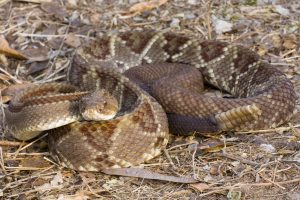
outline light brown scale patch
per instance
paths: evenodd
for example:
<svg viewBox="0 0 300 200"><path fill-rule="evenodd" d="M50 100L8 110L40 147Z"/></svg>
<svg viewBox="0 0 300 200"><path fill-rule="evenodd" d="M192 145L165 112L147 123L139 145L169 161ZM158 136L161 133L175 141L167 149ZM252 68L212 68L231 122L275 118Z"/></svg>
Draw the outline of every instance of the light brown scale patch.
<svg viewBox="0 0 300 200"><path fill-rule="evenodd" d="M81 99L81 98L87 94L87 92L80 92L76 93L66 94L61 94L48 96L38 97L30 100L25 103L24 102L24 106L33 106L38 105L49 104L64 101L77 101Z"/></svg>
<svg viewBox="0 0 300 200"><path fill-rule="evenodd" d="M155 119L152 110L151 105L150 107L149 103L144 103L144 104L140 106L140 108L138 112L132 116L132 121L140 126L142 130L143 130L146 132L154 132L156 131L158 126L155 122Z"/></svg>
<svg viewBox="0 0 300 200"><path fill-rule="evenodd" d="M107 153L112 145L113 141L111 138L115 131L118 120L114 122L103 123L101 122L91 122L75 123L56 130L56 133L51 135L52 140L56 138L57 145L54 145L54 154L59 154L60 158L60 161L68 160L71 161L72 168L81 170L85 169L94 171L94 169L102 169L112 167L116 163L108 159L108 155ZM60 135L63 131L64 135ZM75 146L72 149L73 144Z"/></svg>
<svg viewBox="0 0 300 200"><path fill-rule="evenodd" d="M32 99L42 97L53 94L53 95L58 94L68 93L75 92L75 87L71 85L67 84L57 83L47 83L49 84L34 85L27 87L29 88L23 88L25 89L18 94L14 97L18 99L18 101L29 103L27 102L32 100Z"/></svg>

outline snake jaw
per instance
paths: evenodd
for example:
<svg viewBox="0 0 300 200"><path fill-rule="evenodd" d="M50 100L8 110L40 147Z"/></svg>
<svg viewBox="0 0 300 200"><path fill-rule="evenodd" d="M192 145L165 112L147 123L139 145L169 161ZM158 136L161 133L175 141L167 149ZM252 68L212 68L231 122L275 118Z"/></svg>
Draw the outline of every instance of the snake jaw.
<svg viewBox="0 0 300 200"><path fill-rule="evenodd" d="M108 120L113 119L116 115L117 112L111 111L106 111L104 114L103 111L100 111L100 112L96 110L88 109L81 113L81 114L85 120L90 121L95 121Z"/></svg>

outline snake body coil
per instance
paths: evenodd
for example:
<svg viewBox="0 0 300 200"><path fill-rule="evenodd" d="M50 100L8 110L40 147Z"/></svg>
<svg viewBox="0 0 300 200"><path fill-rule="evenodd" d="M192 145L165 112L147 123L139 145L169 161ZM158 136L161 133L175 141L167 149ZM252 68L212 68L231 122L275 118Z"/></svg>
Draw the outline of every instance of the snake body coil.
<svg viewBox="0 0 300 200"><path fill-rule="evenodd" d="M296 96L292 84L282 72L265 62L255 53L243 47L218 41L205 41L171 33L148 31L146 32L128 32L100 37L93 43L78 50L68 74L69 83L81 92L104 89L117 100L118 108L116 115L113 119L98 122L94 121L86 121L76 118L73 123L57 128L49 130L49 146L52 153L64 166L79 170L96 171L107 168L122 167L137 165L158 155L168 142L168 125L166 111L172 132L187 132L191 131L210 132L225 130L250 130L274 127L286 122L292 115L295 109ZM15 121L19 120L28 127L36 127L40 125L32 122L39 117L47 121L42 115L35 114L45 108L31 103L6 110L9 125L17 138L22 139L23 132L13 128ZM198 87L202 87L201 75L207 83L233 95L234 99L211 97L201 94ZM67 101L69 113L73 111L72 105L77 108L78 102L75 97L71 101ZM32 117L26 119L18 116L19 108ZM57 115L61 112L61 108L54 113L47 109L50 115ZM11 101L17 105L19 100ZM61 120L69 117L60 117ZM50 99L47 103L53 103ZM28 135L23 139L29 139Z"/></svg>

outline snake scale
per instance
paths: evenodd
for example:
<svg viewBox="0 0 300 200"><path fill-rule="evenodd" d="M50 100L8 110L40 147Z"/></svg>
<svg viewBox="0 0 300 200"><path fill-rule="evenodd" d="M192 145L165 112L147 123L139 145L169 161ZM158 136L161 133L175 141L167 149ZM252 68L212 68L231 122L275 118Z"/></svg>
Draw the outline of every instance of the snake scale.
<svg viewBox="0 0 300 200"><path fill-rule="evenodd" d="M251 130L275 127L289 120L295 109L296 95L292 84L282 72L264 61L255 53L244 47L219 41L205 40L168 32L146 31L130 31L121 33L101 36L91 43L77 50L67 76L69 83L54 91L55 83L49 85L35 86L19 94L11 101L6 113L8 125L17 139L27 140L33 138L46 127L49 137L49 147L52 154L62 165L73 169L87 171L98 171L102 169L135 166L158 155L168 142L169 125L171 132L180 133L195 131L204 132ZM118 109L115 115L110 119L98 121L82 120L78 108L88 91L95 91L100 89L108 92L115 101ZM201 93L200 89L203 85L202 76L205 82L223 91L230 93L234 98L223 98L208 96ZM70 94L66 100L64 94ZM50 123L49 118L54 121Z"/></svg>

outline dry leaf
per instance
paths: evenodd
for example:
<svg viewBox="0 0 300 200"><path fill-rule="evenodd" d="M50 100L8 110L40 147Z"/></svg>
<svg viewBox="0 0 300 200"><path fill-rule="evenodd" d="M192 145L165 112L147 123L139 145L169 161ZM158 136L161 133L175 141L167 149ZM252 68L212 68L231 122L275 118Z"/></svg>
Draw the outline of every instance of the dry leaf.
<svg viewBox="0 0 300 200"><path fill-rule="evenodd" d="M183 177L171 176L165 175L150 171L150 170L139 168L116 168L114 169L106 169L102 170L103 173L111 175L125 176L142 178L145 179L149 179L165 181L180 183L194 183L199 182L195 179L190 177Z"/></svg>
<svg viewBox="0 0 300 200"><path fill-rule="evenodd" d="M74 34L71 33L67 35L65 40L64 42L68 45L75 48L79 47L81 44L80 38Z"/></svg>
<svg viewBox="0 0 300 200"><path fill-rule="evenodd" d="M129 18L134 16L142 12L148 11L159 7L164 4L167 3L168 0L153 0L146 2L142 2L135 4L131 7L129 8L128 12L126 12L127 14L122 16L121 18Z"/></svg>
<svg viewBox="0 0 300 200"><path fill-rule="evenodd" d="M195 189L201 192L202 192L209 189L211 187L207 184L203 183L198 183L194 184L191 184L190 186Z"/></svg>
<svg viewBox="0 0 300 200"><path fill-rule="evenodd" d="M27 56L30 61L36 61L40 62L42 61L46 61L50 59L50 56L48 55L49 49L45 46L43 46L37 43L38 44L32 44L30 45L23 51Z"/></svg>
<svg viewBox="0 0 300 200"><path fill-rule="evenodd" d="M8 43L5 39L4 37L0 37L0 54L18 59L29 59L26 56L11 48L10 48Z"/></svg>
<svg viewBox="0 0 300 200"><path fill-rule="evenodd" d="M129 10L129 12L134 13L138 12L142 12L146 11L151 10L160 6L166 3L167 3L168 0L151 0L153 1L145 2L138 3L132 6Z"/></svg>
<svg viewBox="0 0 300 200"><path fill-rule="evenodd" d="M67 13L66 9L62 6L58 4L54 3L50 2L52 3L42 3L41 6L42 10L43 10L48 13L55 16L56 17L61 20L63 20L66 16L67 18Z"/></svg>
<svg viewBox="0 0 300 200"><path fill-rule="evenodd" d="M31 183L33 187L37 187L45 184L48 182L48 177L44 179L43 177L39 177L36 179Z"/></svg>
<svg viewBox="0 0 300 200"><path fill-rule="evenodd" d="M28 68L27 73L25 74L29 75L32 75L36 73L42 72L44 70L48 68L47 61L44 61L40 62L32 62Z"/></svg>
<svg viewBox="0 0 300 200"><path fill-rule="evenodd" d="M283 38L283 47L287 49L295 49L297 46L297 39L296 35L292 34L288 35Z"/></svg>
<svg viewBox="0 0 300 200"><path fill-rule="evenodd" d="M22 167L31 168L45 168L50 167L50 166L49 162L48 162L41 157L39 156L37 157L30 157L22 160L20 164Z"/></svg>

